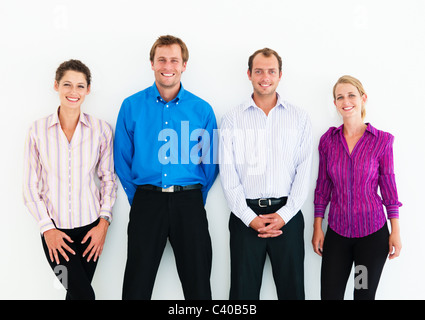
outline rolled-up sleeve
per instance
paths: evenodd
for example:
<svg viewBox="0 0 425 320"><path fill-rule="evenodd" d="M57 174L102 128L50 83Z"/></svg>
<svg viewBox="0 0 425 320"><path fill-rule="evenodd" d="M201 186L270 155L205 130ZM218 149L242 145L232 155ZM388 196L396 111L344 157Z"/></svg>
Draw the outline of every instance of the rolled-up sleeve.
<svg viewBox="0 0 425 320"><path fill-rule="evenodd" d="M327 142L326 135L325 135L320 139L319 148L319 167L318 174L314 196L314 217L324 218L326 209L329 203L333 187L332 181L328 175L327 170L327 156L326 152L327 148L326 146Z"/></svg>
<svg viewBox="0 0 425 320"><path fill-rule="evenodd" d="M100 216L106 216L112 219L112 208L115 202L116 196L117 186L116 177L114 169L113 146L113 137L112 128L108 124L103 131L102 136L102 141L100 145L100 154L98 168L98 176L100 180L100 193L101 197L100 202Z"/></svg>
<svg viewBox="0 0 425 320"><path fill-rule="evenodd" d="M398 195L395 178L394 170L393 147L394 137L391 135L387 144L379 161L379 175L378 184L379 184L384 206L386 207L388 219L395 218L399 218L399 208L402 204L398 199Z"/></svg>
<svg viewBox="0 0 425 320"><path fill-rule="evenodd" d="M23 197L24 203L33 217L35 218L38 224L41 234L50 229L54 229L55 227L49 215L44 201L39 193L41 180L42 180L41 175L42 168L39 159L39 152L37 146L36 139L33 134L34 130L34 126L31 126L26 140L24 154L23 185Z"/></svg>

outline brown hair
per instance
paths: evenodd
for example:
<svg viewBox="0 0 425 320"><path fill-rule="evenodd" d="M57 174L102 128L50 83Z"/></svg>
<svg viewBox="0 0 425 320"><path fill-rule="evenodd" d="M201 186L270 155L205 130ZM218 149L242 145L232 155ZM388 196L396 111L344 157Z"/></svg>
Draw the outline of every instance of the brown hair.
<svg viewBox="0 0 425 320"><path fill-rule="evenodd" d="M279 66L279 72L283 71L282 70L282 60L280 56L279 56L277 52L269 48L262 48L264 49L260 49L253 53L249 58L248 63L249 71L252 72L253 62L254 58L259 54L263 54L265 57L269 57L273 55L277 58Z"/></svg>
<svg viewBox="0 0 425 320"><path fill-rule="evenodd" d="M357 88L357 89L360 94L360 96L362 96L366 93L362 84L359 80L349 75L345 75L341 77L340 77L333 87L333 94L334 100L336 100L336 96L335 94L336 88L338 84L350 84ZM366 115L365 104L365 103L362 104L361 115L363 121Z"/></svg>
<svg viewBox="0 0 425 320"><path fill-rule="evenodd" d="M89 86L91 82L91 73L88 67L79 60L72 59L62 63L57 69L56 71L55 80L59 83L63 76L64 76L65 72L70 70L83 73L85 76L88 87Z"/></svg>
<svg viewBox="0 0 425 320"><path fill-rule="evenodd" d="M169 35L163 35L165 36L160 36L155 42L152 47L150 53L150 61L153 63L156 50L157 47L173 45L173 44L177 44L181 47L181 51L183 63L187 62L189 58L189 53L186 44L179 38Z"/></svg>

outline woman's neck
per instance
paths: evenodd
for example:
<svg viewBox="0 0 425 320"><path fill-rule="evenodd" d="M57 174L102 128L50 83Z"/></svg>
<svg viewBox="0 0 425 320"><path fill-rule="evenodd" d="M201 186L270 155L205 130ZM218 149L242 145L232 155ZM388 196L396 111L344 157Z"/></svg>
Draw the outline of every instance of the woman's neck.
<svg viewBox="0 0 425 320"><path fill-rule="evenodd" d="M58 113L59 119L62 129L67 130L75 130L76 126L77 126L80 115L80 109L69 109L61 107L60 106Z"/></svg>
<svg viewBox="0 0 425 320"><path fill-rule="evenodd" d="M62 130L64 133L69 143L71 143L72 138L76 128L77 127L80 115L80 109L69 109L61 107L60 106L59 113L59 119Z"/></svg>
<svg viewBox="0 0 425 320"><path fill-rule="evenodd" d="M362 135L368 126L360 119L347 119L345 120L344 121L343 132L345 136L355 136Z"/></svg>

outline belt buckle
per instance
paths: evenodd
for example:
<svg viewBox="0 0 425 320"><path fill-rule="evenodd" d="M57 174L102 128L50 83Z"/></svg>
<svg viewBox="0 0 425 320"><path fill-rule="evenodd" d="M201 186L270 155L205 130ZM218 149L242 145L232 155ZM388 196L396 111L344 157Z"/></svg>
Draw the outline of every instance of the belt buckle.
<svg viewBox="0 0 425 320"><path fill-rule="evenodd" d="M271 206L271 200L269 199L262 198L258 200L258 206L264 208L268 206ZM268 201L268 204L262 205L261 202L262 200L267 201Z"/></svg>
<svg viewBox="0 0 425 320"><path fill-rule="evenodd" d="M174 192L174 186L174 185L167 188L162 188L162 192L168 192L166 193Z"/></svg>

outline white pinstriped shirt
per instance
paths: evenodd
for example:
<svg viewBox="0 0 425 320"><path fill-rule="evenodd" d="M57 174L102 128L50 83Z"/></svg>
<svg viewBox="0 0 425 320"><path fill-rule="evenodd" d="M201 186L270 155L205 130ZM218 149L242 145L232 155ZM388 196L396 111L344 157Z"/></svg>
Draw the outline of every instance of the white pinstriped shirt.
<svg viewBox="0 0 425 320"><path fill-rule="evenodd" d="M248 226L257 215L246 205L246 199L271 198L288 197L287 204L276 212L287 222L300 210L307 197L310 178L312 159L312 141L311 124L308 114L301 109L282 100L277 93L277 105L269 112L268 116L257 106L252 98L248 101L231 110L223 117L220 132L220 173L222 186L228 205L232 212Z"/></svg>
<svg viewBox="0 0 425 320"><path fill-rule="evenodd" d="M25 204L32 215L38 222L41 233L54 228L53 220L57 228L70 229L87 225L93 222L100 216L106 216L112 219L112 207L116 198L117 181L114 171L113 150L113 138L112 129L109 124L84 113L80 113L80 118L70 143L61 128L57 112L49 116L34 122L29 129L24 155L24 172L23 195ZM100 179L100 189L95 180L95 172Z"/></svg>

